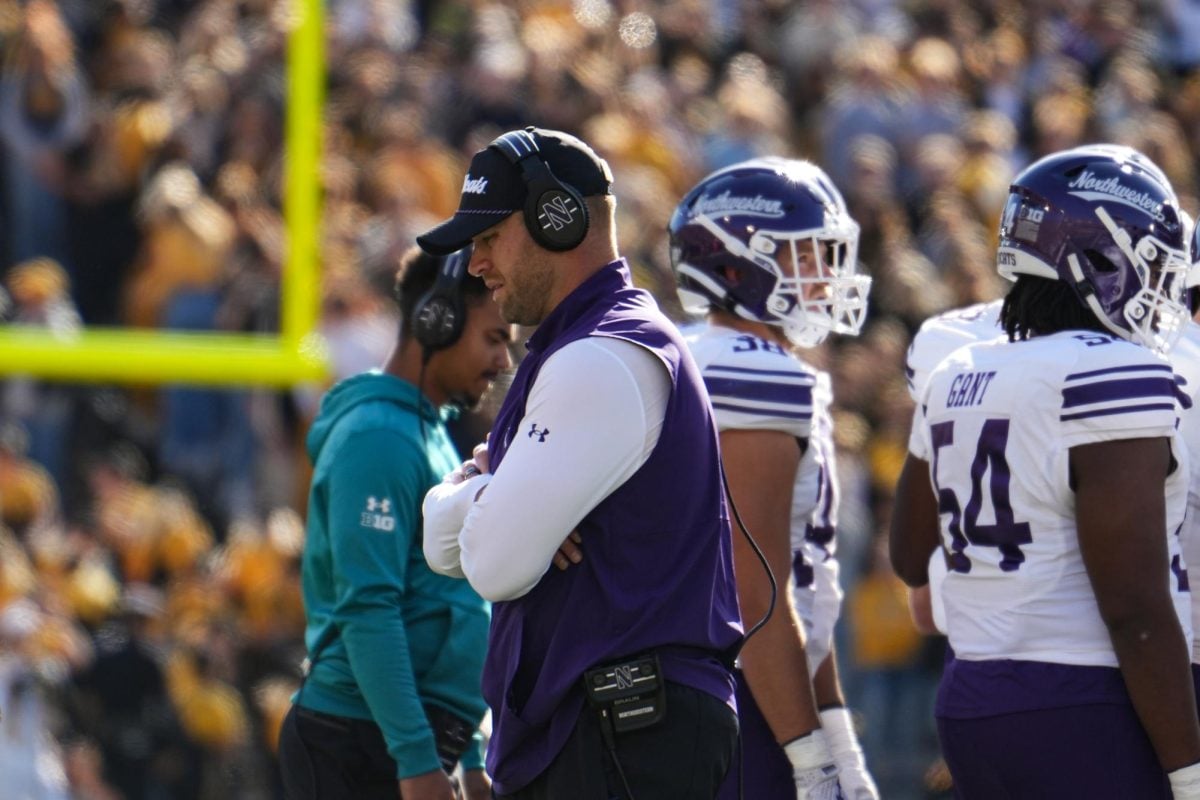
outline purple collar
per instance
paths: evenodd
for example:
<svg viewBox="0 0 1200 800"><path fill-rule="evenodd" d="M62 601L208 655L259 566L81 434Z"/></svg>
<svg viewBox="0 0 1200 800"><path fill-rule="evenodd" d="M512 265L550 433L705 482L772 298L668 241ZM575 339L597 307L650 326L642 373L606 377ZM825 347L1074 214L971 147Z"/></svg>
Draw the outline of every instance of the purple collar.
<svg viewBox="0 0 1200 800"><path fill-rule="evenodd" d="M592 305L598 298L612 294L624 288L632 288L631 272L624 257L605 265L578 286L552 310L540 324L525 344L530 353L542 352L561 333L577 321L582 311Z"/></svg>

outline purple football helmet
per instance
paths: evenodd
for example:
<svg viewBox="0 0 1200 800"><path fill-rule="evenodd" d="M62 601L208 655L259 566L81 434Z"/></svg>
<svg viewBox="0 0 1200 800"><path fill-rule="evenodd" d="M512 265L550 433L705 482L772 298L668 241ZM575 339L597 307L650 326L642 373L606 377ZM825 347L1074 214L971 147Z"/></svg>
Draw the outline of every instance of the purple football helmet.
<svg viewBox="0 0 1200 800"><path fill-rule="evenodd" d="M1186 284L1187 288L1187 295L1186 300L1190 310L1193 315L1200 311L1200 228L1187 212L1181 209L1180 214L1190 241L1189 256L1190 267L1188 271Z"/></svg>
<svg viewBox="0 0 1200 800"><path fill-rule="evenodd" d="M859 226L849 215L842 196L822 170L808 161L761 157L713 172L693 188L678 205L669 224L671 259L684 309L697 314L718 307L746 319L782 327L789 341L800 346L815 346L833 332L856 335L864 322L870 277L856 275Z"/></svg>
<svg viewBox="0 0 1200 800"><path fill-rule="evenodd" d="M1175 194L1164 174L1149 158L1131 148L1112 145L1089 145L1049 155L1028 167L1014 179L1001 222L997 264L1000 275L1013 281L1019 273L1065 281L1108 331L1166 354L1178 339L1189 316L1184 300L1190 262L1186 252L1186 228Z"/></svg>
<svg viewBox="0 0 1200 800"><path fill-rule="evenodd" d="M1184 212L1184 216L1191 228L1190 245L1190 261L1194 269L1200 267L1200 225L1198 225ZM1200 281L1195 281L1189 280L1189 286L1197 285Z"/></svg>

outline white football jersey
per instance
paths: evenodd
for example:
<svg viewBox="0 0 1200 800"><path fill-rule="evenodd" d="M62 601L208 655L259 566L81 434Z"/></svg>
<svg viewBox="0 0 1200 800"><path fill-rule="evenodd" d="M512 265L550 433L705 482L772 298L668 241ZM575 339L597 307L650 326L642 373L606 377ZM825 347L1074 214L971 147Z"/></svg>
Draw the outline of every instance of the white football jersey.
<svg viewBox="0 0 1200 800"><path fill-rule="evenodd" d="M1190 400L1190 405L1186 404L1180 416L1180 429L1191 465L1191 476L1188 493L1188 510L1181 536L1184 563L1194 568L1200 564L1200 407L1196 407L1200 400L1200 325L1193 321L1187 325L1182 336L1170 353L1170 357L1181 392ZM1192 599L1192 618L1193 632L1200 630L1200 591ZM1192 662L1200 665L1200 641L1193 641Z"/></svg>
<svg viewBox="0 0 1200 800"><path fill-rule="evenodd" d="M806 450L799 466L793 497L791 537L793 550L793 594L798 612L805 625L810 674L813 674L832 649L834 628L839 617L843 594L839 580L839 566L835 556L837 515L840 497L837 479L832 417L830 410L833 398L829 374L817 370L813 396L813 419Z"/></svg>
<svg viewBox="0 0 1200 800"><path fill-rule="evenodd" d="M959 348L933 371L922 399L910 449L928 461L938 494L943 546L949 556L949 571L942 588L949 639L958 658L970 660L1015 659L1078 665L1114 666L1118 665L1079 551L1075 522L1075 498L1068 481L1070 447L1127 438L1170 437L1178 466L1166 481L1167 541L1172 570L1166 575L1182 626L1191 641L1190 601L1180 555L1179 531L1185 511L1189 469L1183 444L1176 431L1177 395L1171 366L1147 349L1106 334L1070 331L1014 343L993 340Z"/></svg>
<svg viewBox="0 0 1200 800"><path fill-rule="evenodd" d="M999 323L1003 299L950 310L929 318L922 324L909 346L906 359L906 377L909 391L915 403L919 403L930 374L942 360L960 347L976 342L1007 338ZM940 588L946 574L944 559L940 550L936 550L931 556L929 568L929 584L932 616L936 628L945 634L945 610L941 599Z"/></svg>
<svg viewBox="0 0 1200 800"><path fill-rule="evenodd" d="M984 341L1007 336L999 326L1000 312L1004 300L998 300L951 310L929 318L923 323L910 344L906 359L906 376L910 394L915 402L919 402L930 374L945 357L960 347L975 342Z"/></svg>
<svg viewBox="0 0 1200 800"><path fill-rule="evenodd" d="M773 430L785 432L806 443L793 490L791 536L793 555L793 596L797 611L806 628L809 671L814 672L831 650L834 626L839 616L842 597L835 554L835 533L838 499L830 409L832 398L829 376L793 356L779 344L728 328L699 325L684 329L685 338L702 373L719 430Z"/></svg>

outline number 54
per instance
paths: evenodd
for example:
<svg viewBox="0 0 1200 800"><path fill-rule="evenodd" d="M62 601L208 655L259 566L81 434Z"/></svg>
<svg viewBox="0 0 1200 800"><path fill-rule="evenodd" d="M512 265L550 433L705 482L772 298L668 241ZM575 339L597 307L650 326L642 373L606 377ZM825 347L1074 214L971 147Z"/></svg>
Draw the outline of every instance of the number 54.
<svg viewBox="0 0 1200 800"><path fill-rule="evenodd" d="M1009 494L1011 472L1005 455L1011 422L1007 419L987 419L983 425L970 471L971 493L964 509L953 489L942 487L938 480L938 459L940 449L954 443L954 421L934 423L930 428L933 453L932 472L937 494L939 513L950 514L949 530L951 537L950 569L963 573L971 572L971 562L963 550L969 545L999 548L1002 555L1000 567L1005 572L1016 571L1026 558L1019 545L1032 543L1031 526L1026 522L1015 522ZM978 523L983 502L982 479L990 467L989 487L995 522L989 525Z"/></svg>

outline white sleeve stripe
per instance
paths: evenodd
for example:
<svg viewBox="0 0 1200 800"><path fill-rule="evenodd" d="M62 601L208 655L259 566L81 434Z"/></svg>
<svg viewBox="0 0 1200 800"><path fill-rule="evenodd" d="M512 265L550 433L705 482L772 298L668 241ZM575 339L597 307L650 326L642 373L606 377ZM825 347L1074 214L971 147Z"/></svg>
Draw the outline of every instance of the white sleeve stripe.
<svg viewBox="0 0 1200 800"><path fill-rule="evenodd" d="M1163 411L1176 412L1176 404L1172 403L1156 403L1137 405L1128 405L1094 409L1070 414L1060 415L1060 421L1065 422L1102 416L1110 416L1120 414L1132 414L1144 412Z"/></svg>
<svg viewBox="0 0 1200 800"><path fill-rule="evenodd" d="M752 407L714 400L712 404L715 409L756 416L767 414L774 417L809 421L812 417L811 407L801 411L776 408Z"/></svg>
<svg viewBox="0 0 1200 800"><path fill-rule="evenodd" d="M760 413L772 413L774 409L781 409L794 412L800 411L811 417L814 406L810 403L785 403L742 396L710 395L710 399L715 403L719 401L731 404Z"/></svg>
<svg viewBox="0 0 1200 800"><path fill-rule="evenodd" d="M814 375L794 370L771 370L743 367L737 367L719 364L709 364L704 370L705 374L714 373L731 373L730 377L749 375L789 379L789 383L812 386L816 380Z"/></svg>
<svg viewBox="0 0 1200 800"><path fill-rule="evenodd" d="M1070 374L1065 377L1065 381L1072 381L1112 374L1144 371L1151 372L1171 372L1171 366L1163 364L1140 364L1138 365L1127 365L1078 373Z"/></svg>

